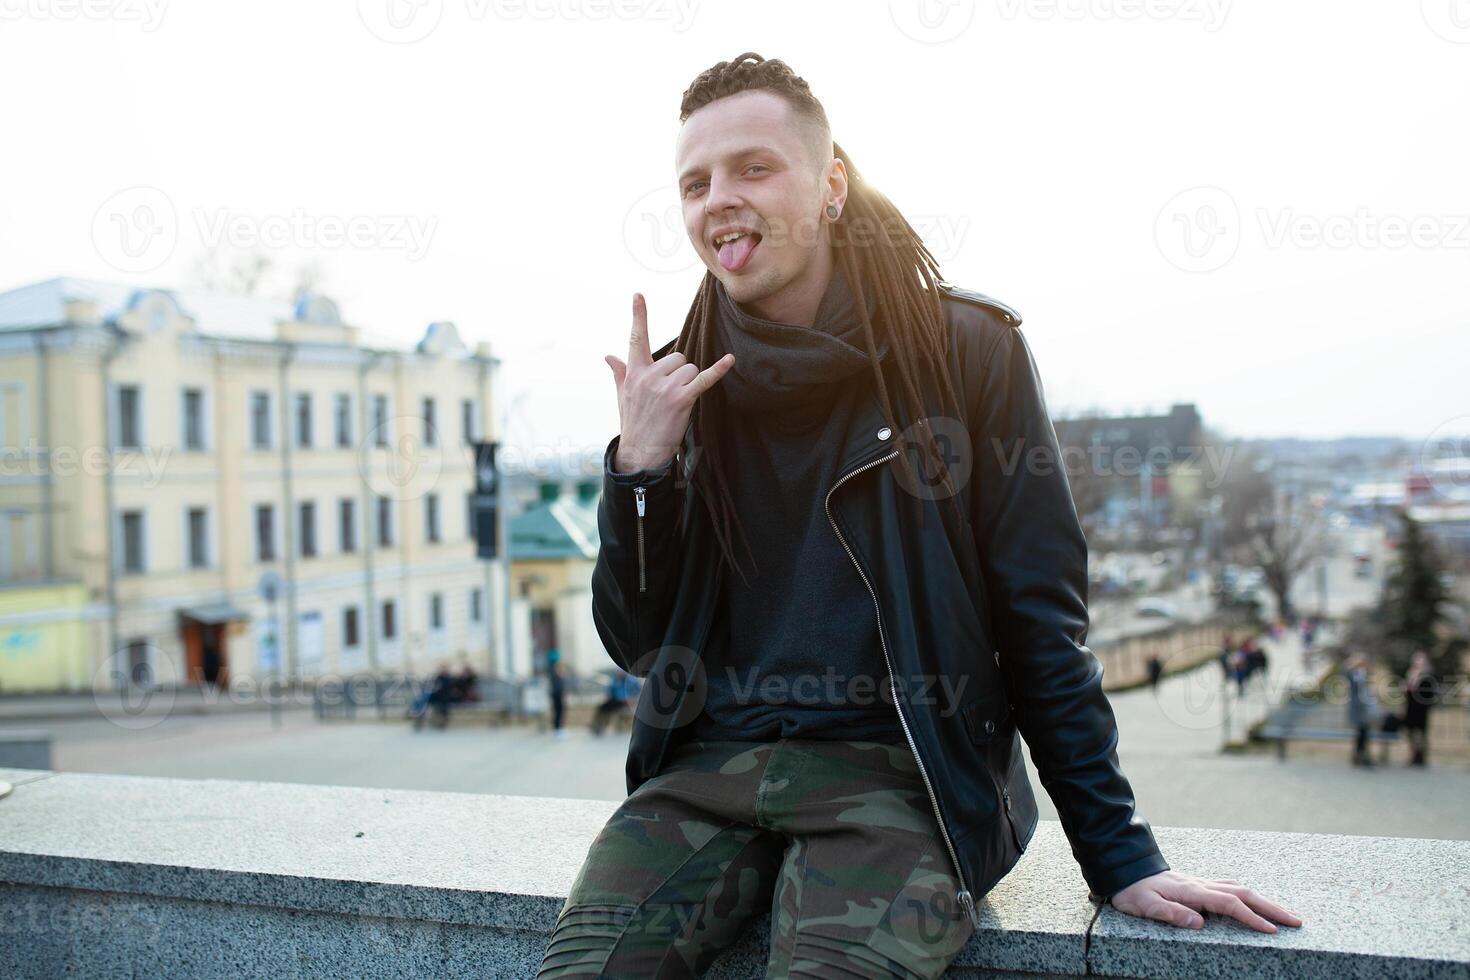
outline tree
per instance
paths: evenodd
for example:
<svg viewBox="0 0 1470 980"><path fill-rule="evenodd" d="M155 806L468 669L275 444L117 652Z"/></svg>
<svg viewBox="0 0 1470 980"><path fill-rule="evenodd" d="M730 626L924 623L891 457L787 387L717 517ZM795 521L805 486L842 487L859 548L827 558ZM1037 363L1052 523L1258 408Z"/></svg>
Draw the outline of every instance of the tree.
<svg viewBox="0 0 1470 980"><path fill-rule="evenodd" d="M270 253L259 250L245 252L214 246L196 258L191 278L194 284L209 291L245 296L255 295L262 292L264 283L276 265Z"/></svg>
<svg viewBox="0 0 1470 980"><path fill-rule="evenodd" d="M1259 566L1277 602L1279 616L1289 622L1295 621L1295 611L1290 600L1290 587L1298 575L1321 554L1325 530L1319 511L1304 499L1304 494L1292 487L1278 487L1272 478L1270 461L1245 449L1238 453L1221 486L1222 506L1221 546L1226 554L1244 563Z"/></svg>
<svg viewBox="0 0 1470 980"><path fill-rule="evenodd" d="M1433 656L1440 647L1437 626L1446 619L1443 605L1448 597L1442 580L1443 564L1433 543L1424 533L1422 526L1403 509L1397 511L1402 527L1397 561L1386 582L1382 602L1385 653L1388 664L1399 673L1405 672L1414 650L1423 649ZM1436 668L1454 670L1456 666L1436 664Z"/></svg>
<svg viewBox="0 0 1470 980"><path fill-rule="evenodd" d="M191 275L192 284L209 291L241 296L260 296L296 302L304 295L318 291L325 277L322 267L317 261L302 262L292 266L285 265L269 252L258 248L250 251L217 246L206 250L196 258Z"/></svg>

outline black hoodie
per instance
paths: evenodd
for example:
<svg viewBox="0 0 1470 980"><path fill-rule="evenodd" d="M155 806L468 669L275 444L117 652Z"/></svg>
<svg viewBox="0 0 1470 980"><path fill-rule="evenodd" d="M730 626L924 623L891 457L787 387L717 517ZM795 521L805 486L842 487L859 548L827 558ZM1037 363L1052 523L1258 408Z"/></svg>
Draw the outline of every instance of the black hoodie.
<svg viewBox="0 0 1470 980"><path fill-rule="evenodd" d="M732 350L737 361L718 386L727 416L722 451L735 505L757 567L753 568L737 533L734 552L750 583L726 569L720 608L704 658L706 687L704 710L681 736L688 738L765 741L791 737L905 742L891 697L872 598L831 525L824 507L826 493L840 477L836 450L854 407L876 396L864 331L844 275L836 268L812 327L766 320L742 310L717 282L719 316L711 361ZM874 322L880 360L889 346ZM868 296L869 317L876 317L875 300Z"/></svg>

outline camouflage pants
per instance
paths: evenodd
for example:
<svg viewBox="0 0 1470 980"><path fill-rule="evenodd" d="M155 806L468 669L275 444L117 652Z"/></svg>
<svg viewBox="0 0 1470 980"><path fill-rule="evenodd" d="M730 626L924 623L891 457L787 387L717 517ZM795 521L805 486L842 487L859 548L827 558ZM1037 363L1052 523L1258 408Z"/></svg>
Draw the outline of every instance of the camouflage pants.
<svg viewBox="0 0 1470 980"><path fill-rule="evenodd" d="M972 925L957 901L957 881L913 755L905 745L792 739L775 742L689 742L679 748L665 769L624 800L597 837L562 910L545 953L538 977L698 977L754 917L772 912L768 977L933 977L941 974L971 936Z"/></svg>

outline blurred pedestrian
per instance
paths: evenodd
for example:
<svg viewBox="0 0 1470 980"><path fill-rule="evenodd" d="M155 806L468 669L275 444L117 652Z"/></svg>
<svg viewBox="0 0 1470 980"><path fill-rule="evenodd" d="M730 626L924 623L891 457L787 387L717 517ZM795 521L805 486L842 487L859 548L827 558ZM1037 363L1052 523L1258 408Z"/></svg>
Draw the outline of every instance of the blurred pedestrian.
<svg viewBox="0 0 1470 980"><path fill-rule="evenodd" d="M606 694L606 700L598 706L591 724L591 730L594 735L601 736L608 722L614 717L631 710L631 704L637 691L637 682L625 671L618 667L609 683Z"/></svg>
<svg viewBox="0 0 1470 980"><path fill-rule="evenodd" d="M1439 681L1432 672L1432 667L1428 654L1421 649L1414 653L1403 684L1406 705L1403 720L1403 727L1411 752L1410 766L1423 766L1427 765L1427 733L1430 708L1439 700Z"/></svg>
<svg viewBox="0 0 1470 980"><path fill-rule="evenodd" d="M1264 690L1266 684L1265 677L1265 671L1268 664L1268 657L1263 647L1258 640L1253 638L1247 642L1244 652L1246 661L1246 678L1258 673L1261 675L1261 685Z"/></svg>
<svg viewBox="0 0 1470 980"><path fill-rule="evenodd" d="M1348 723L1355 731L1355 742L1351 764L1367 767L1373 766L1367 747L1370 730L1376 719L1378 712L1376 699L1371 689L1367 660L1361 653L1353 653L1344 664L1344 673L1349 683L1348 710Z"/></svg>
<svg viewBox="0 0 1470 980"><path fill-rule="evenodd" d="M206 640L202 653L202 669L204 682L211 688L219 688L223 663L217 641Z"/></svg>
<svg viewBox="0 0 1470 980"><path fill-rule="evenodd" d="M563 669L561 665L561 656L557 648L551 647L546 654L548 684L552 714L552 734L556 737L565 737L566 733L563 727L564 713L564 699L565 693Z"/></svg>
<svg viewBox="0 0 1470 980"><path fill-rule="evenodd" d="M1237 685L1237 695L1243 697L1245 681L1248 674L1249 659L1246 648L1252 641L1248 638L1230 654L1230 672Z"/></svg>
<svg viewBox="0 0 1470 980"><path fill-rule="evenodd" d="M453 680L453 695L452 700L456 703L467 703L480 700L480 695L476 684L478 676L469 664L465 663Z"/></svg>
<svg viewBox="0 0 1470 980"><path fill-rule="evenodd" d="M454 681L447 661L439 661L435 675L430 684L428 702L434 713L434 724L441 729L448 726L450 706L452 702Z"/></svg>
<svg viewBox="0 0 1470 980"><path fill-rule="evenodd" d="M1157 654L1151 654L1147 661L1147 668L1150 687L1156 689L1163 672L1163 665Z"/></svg>

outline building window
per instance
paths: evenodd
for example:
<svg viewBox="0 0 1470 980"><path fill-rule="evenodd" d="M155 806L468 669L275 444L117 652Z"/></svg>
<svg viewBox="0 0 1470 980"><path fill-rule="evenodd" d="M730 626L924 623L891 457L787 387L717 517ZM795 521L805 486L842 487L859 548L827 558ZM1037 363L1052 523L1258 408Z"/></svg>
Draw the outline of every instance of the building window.
<svg viewBox="0 0 1470 980"><path fill-rule="evenodd" d="M208 567L208 530L207 513L204 508L190 508L187 512L187 559L190 569L202 569Z"/></svg>
<svg viewBox="0 0 1470 980"><path fill-rule="evenodd" d="M0 583L27 580L35 580L44 577L40 556L42 515L30 510L10 509L0 511Z"/></svg>
<svg viewBox="0 0 1470 980"><path fill-rule="evenodd" d="M378 541L379 547L391 547L393 543L392 501L386 497L377 497L377 515Z"/></svg>
<svg viewBox="0 0 1470 980"><path fill-rule="evenodd" d="M0 445L8 448L21 446L27 443L29 434L28 417L29 413L27 409L30 404L25 384L14 381L0 383Z"/></svg>
<svg viewBox="0 0 1470 980"><path fill-rule="evenodd" d="M342 613L342 623L343 647L350 649L358 647L360 642L359 610L355 607L345 607Z"/></svg>
<svg viewBox="0 0 1470 980"><path fill-rule="evenodd" d="M340 549L342 553L354 553L357 549L356 540L355 501L351 498L341 498L339 502L339 533Z"/></svg>
<svg viewBox="0 0 1470 980"><path fill-rule="evenodd" d="M314 502L304 502L299 505L299 530L300 552L301 558L312 558L318 554L316 535L315 508Z"/></svg>
<svg viewBox="0 0 1470 980"><path fill-rule="evenodd" d="M379 447L388 447L389 441L388 397L384 395L374 395L373 400L373 427L375 444Z"/></svg>
<svg viewBox="0 0 1470 980"><path fill-rule="evenodd" d="M204 425L204 392L196 387L183 390L182 401L182 441L186 450L201 451L205 449Z"/></svg>
<svg viewBox="0 0 1470 980"><path fill-rule="evenodd" d="M142 439L141 394L139 387L134 385L126 385L117 387L117 447L122 448L140 448Z"/></svg>
<svg viewBox="0 0 1470 980"><path fill-rule="evenodd" d="M429 596L429 625L431 630L440 631L444 630L444 605L442 593L434 592Z"/></svg>
<svg viewBox="0 0 1470 980"><path fill-rule="evenodd" d="M121 514L120 525L120 555L123 573L142 573L145 569L145 527L144 516L141 511L126 511Z"/></svg>
<svg viewBox="0 0 1470 980"><path fill-rule="evenodd" d="M262 563L274 561L276 557L274 522L274 509L272 504L260 504L255 509L256 548L257 560Z"/></svg>
<svg viewBox="0 0 1470 980"><path fill-rule="evenodd" d="M296 397L296 412L297 446L303 448L310 448L313 444L312 405L312 396L308 393L299 393Z"/></svg>
<svg viewBox="0 0 1470 980"><path fill-rule="evenodd" d="M334 412L335 426L335 440L337 448L352 448L351 399L348 394L338 394L335 399Z"/></svg>
<svg viewBox="0 0 1470 980"><path fill-rule="evenodd" d="M436 439L435 402L434 398L424 398L422 404L423 434L423 443L427 446L434 446L438 443Z"/></svg>
<svg viewBox="0 0 1470 980"><path fill-rule="evenodd" d="M483 612L483 591L479 588L472 588L469 593L469 618L472 623L478 623L482 622Z"/></svg>
<svg viewBox="0 0 1470 980"><path fill-rule="evenodd" d="M270 393L257 391L251 393L250 412L251 440L252 449L267 450L272 447L271 426Z"/></svg>
<svg viewBox="0 0 1470 980"><path fill-rule="evenodd" d="M382 627L381 631L383 639L392 641L396 636L396 608L393 600L387 600L382 603Z"/></svg>
<svg viewBox="0 0 1470 980"><path fill-rule="evenodd" d="M437 494L426 494L425 499L425 519L426 535L428 543L437 543L441 541L439 513L439 498Z"/></svg>
<svg viewBox="0 0 1470 980"><path fill-rule="evenodd" d="M473 443L477 437L475 402L470 399L464 399L462 403L462 431L463 441L467 444Z"/></svg>

